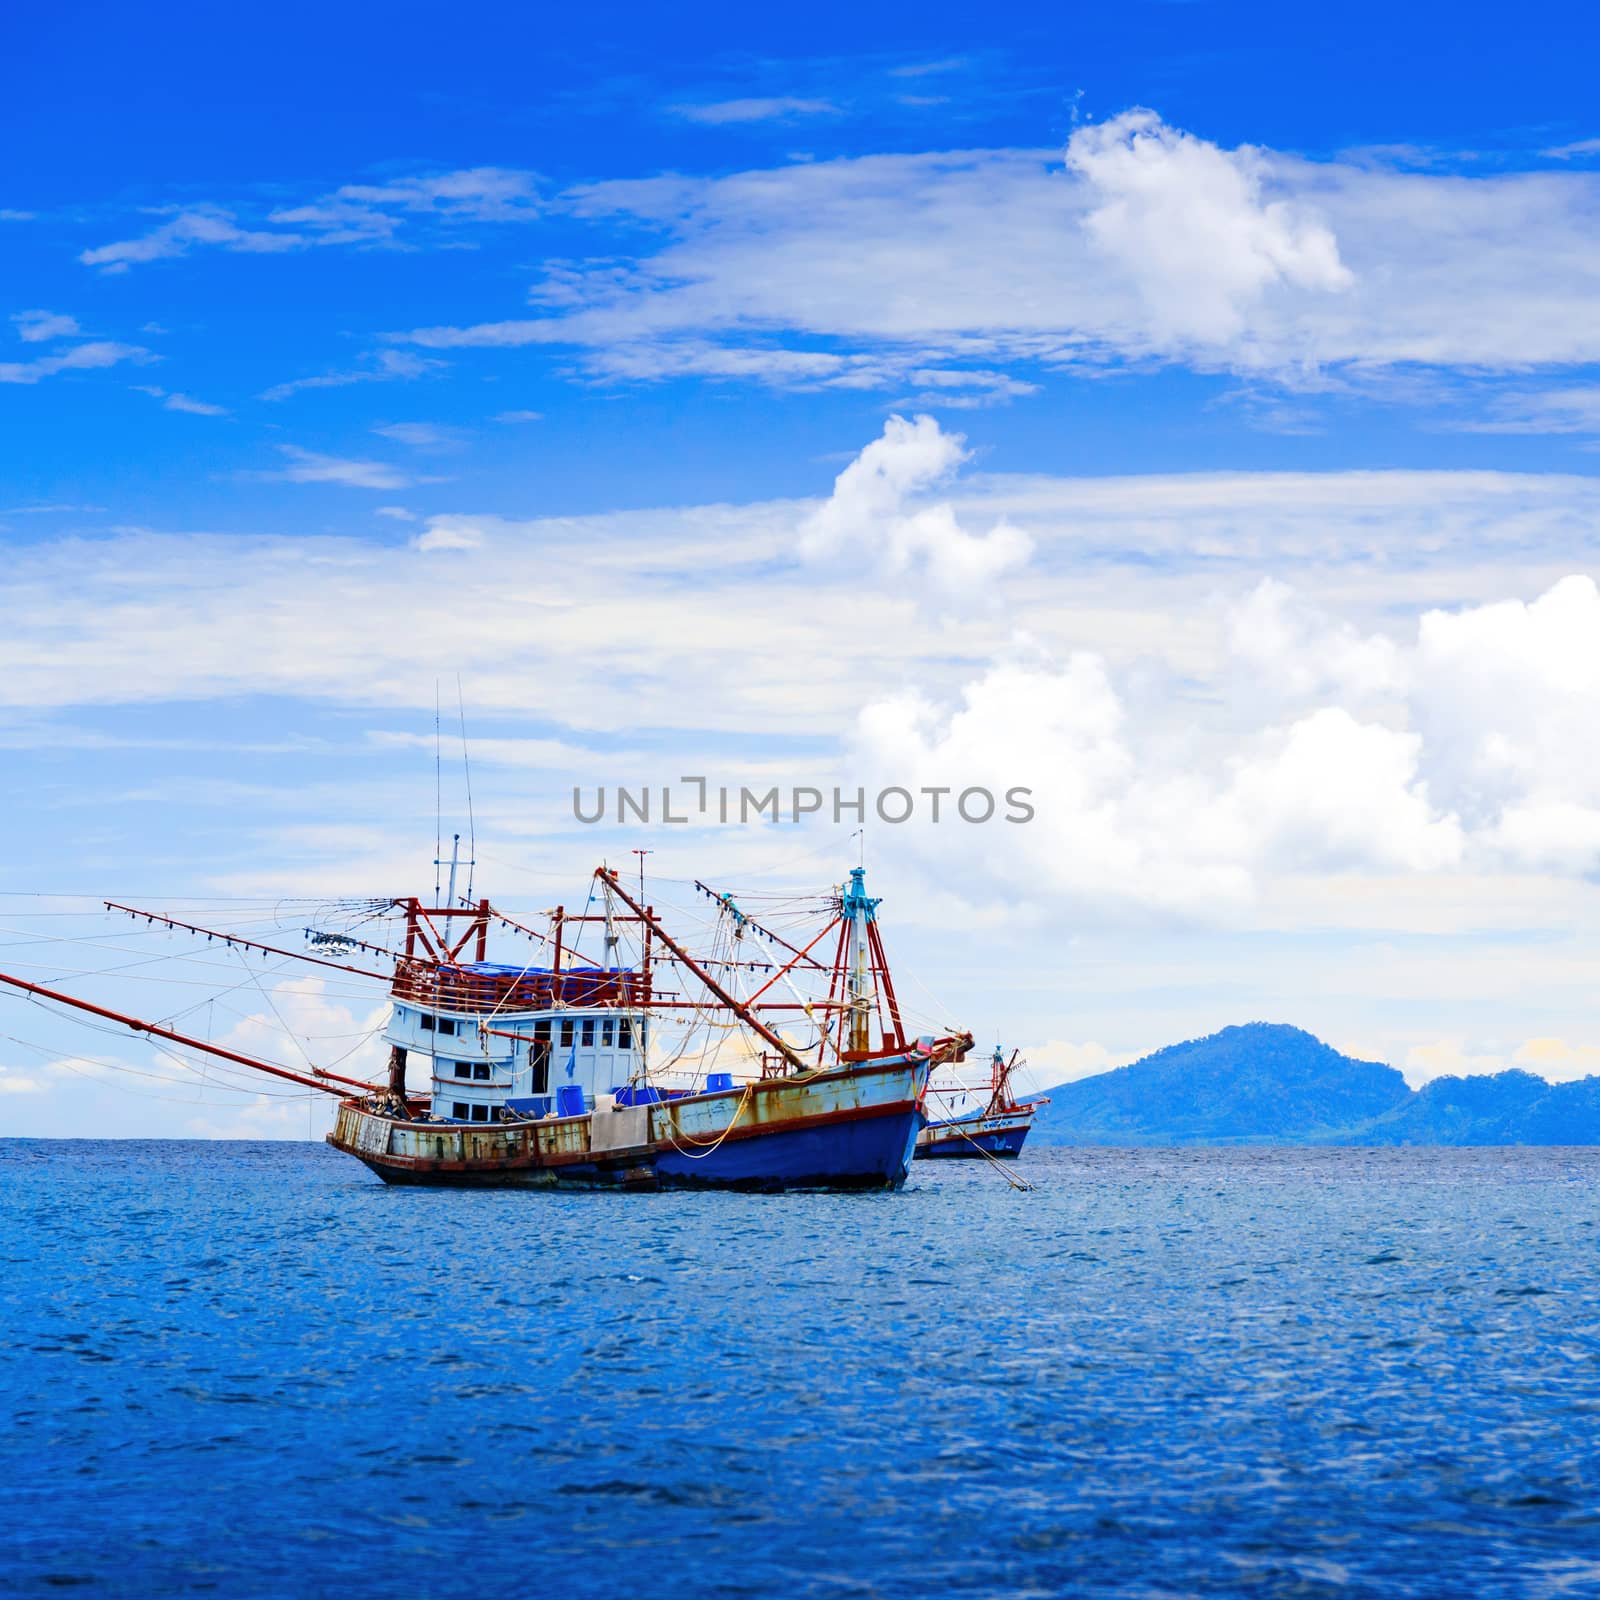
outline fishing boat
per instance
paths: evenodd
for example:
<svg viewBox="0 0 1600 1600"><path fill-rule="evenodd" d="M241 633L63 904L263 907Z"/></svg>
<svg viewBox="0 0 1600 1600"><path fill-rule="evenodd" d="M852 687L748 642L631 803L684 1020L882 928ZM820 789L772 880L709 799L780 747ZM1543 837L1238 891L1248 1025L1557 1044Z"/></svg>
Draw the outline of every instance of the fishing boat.
<svg viewBox="0 0 1600 1600"><path fill-rule="evenodd" d="M915 1154L919 1158L1015 1158L1021 1151L1039 1108L1048 1103L1048 1096L1020 1102L1013 1093L1012 1084L1020 1063L1018 1050L1007 1059L998 1045L991 1060L991 1075L986 1098L981 1106L941 1118L931 1118L918 1137ZM947 1089L932 1088L929 1098L935 1105L966 1097L974 1091L958 1085Z"/></svg>
<svg viewBox="0 0 1600 1600"><path fill-rule="evenodd" d="M801 946L745 914L730 894L694 885L711 903L722 955L697 956L611 868L600 867L583 914L556 908L541 931L511 917L488 901L447 895L387 902L404 924L400 949L310 928L306 952L298 952L112 901L106 908L174 929L386 983L387 1079L375 1083L316 1068L304 1073L3 973L0 983L174 1044L339 1098L330 1144L391 1184L414 1186L594 1188L896 1189L904 1182L924 1122L926 1089L934 1070L965 1059L970 1034L907 1036L861 868L827 898L823 928ZM734 1039L734 1062L715 1068L658 1049L658 1033L716 1029L722 1054ZM540 955L527 964L489 960L491 929L536 939ZM577 946L603 927L601 960L580 957ZM410 1081L414 1060L428 1068L425 1088Z"/></svg>

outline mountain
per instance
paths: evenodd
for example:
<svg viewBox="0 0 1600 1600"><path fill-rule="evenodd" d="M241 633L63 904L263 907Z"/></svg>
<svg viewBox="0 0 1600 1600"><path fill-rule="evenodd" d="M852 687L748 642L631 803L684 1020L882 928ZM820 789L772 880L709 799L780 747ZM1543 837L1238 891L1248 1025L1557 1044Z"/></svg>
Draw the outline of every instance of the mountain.
<svg viewBox="0 0 1600 1600"><path fill-rule="evenodd" d="M1438 1078L1413 1092L1393 1067L1344 1056L1305 1031L1287 1025L1252 1023L1164 1049L1126 1067L1056 1086L1036 1121L1032 1140L1039 1145L1335 1144L1406 1145L1600 1144L1600 1077L1553 1085L1527 1072L1512 1070L1491 1076Z"/></svg>
<svg viewBox="0 0 1600 1600"><path fill-rule="evenodd" d="M1523 1071L1511 1070L1490 1076L1444 1077L1430 1081L1403 1106L1349 1130L1336 1143L1359 1144L1502 1145L1506 1144L1573 1145L1600 1143L1600 1078L1554 1085Z"/></svg>
<svg viewBox="0 0 1600 1600"><path fill-rule="evenodd" d="M1230 1027L1208 1037L1168 1047L1125 1067L1051 1088L1051 1102L1036 1119L1033 1139L1042 1144L1327 1143L1341 1131L1403 1108L1412 1093L1393 1067L1344 1056L1302 1029L1260 1022Z"/></svg>

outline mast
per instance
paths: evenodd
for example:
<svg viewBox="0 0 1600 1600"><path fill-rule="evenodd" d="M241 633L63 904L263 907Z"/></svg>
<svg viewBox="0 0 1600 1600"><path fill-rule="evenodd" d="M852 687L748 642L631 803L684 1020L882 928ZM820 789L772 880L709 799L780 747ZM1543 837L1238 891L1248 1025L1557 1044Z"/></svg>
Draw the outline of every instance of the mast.
<svg viewBox="0 0 1600 1600"><path fill-rule="evenodd" d="M736 999L677 942L654 917L650 911L639 903L621 886L618 874L602 866L595 872L684 965L699 979L701 983L755 1033L773 1048L799 1073L811 1070L796 1050L756 1016L748 1005Z"/></svg>
<svg viewBox="0 0 1600 1600"><path fill-rule="evenodd" d="M342 1090L330 1087L332 1083L342 1084L369 1094L376 1092L375 1085L317 1069L318 1077L312 1077L256 1059L169 1029L1 972L0 982L33 995L112 1021L134 1032L155 1036L324 1093L342 1097Z"/></svg>
<svg viewBox="0 0 1600 1600"><path fill-rule="evenodd" d="M880 901L866 896L864 885L864 867L859 866L850 870L850 880L842 894L842 913L847 929L847 980L849 1050L863 1052L869 1051L870 986L868 982L873 953L870 928Z"/></svg>

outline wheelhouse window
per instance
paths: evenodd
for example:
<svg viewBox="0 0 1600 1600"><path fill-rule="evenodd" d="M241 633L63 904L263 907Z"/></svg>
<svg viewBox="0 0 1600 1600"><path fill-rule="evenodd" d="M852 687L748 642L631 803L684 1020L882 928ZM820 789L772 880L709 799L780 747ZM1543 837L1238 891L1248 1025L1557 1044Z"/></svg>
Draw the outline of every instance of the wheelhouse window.
<svg viewBox="0 0 1600 1600"><path fill-rule="evenodd" d="M484 1062L472 1063L472 1077L478 1081L489 1081L491 1074L490 1064Z"/></svg>
<svg viewBox="0 0 1600 1600"><path fill-rule="evenodd" d="M453 1035L457 1030L455 1018L438 1017L436 1026L438 1034Z"/></svg>
<svg viewBox="0 0 1600 1600"><path fill-rule="evenodd" d="M615 1027L613 1019L607 1018L601 1022L601 1048L609 1048L613 1047Z"/></svg>
<svg viewBox="0 0 1600 1600"><path fill-rule="evenodd" d="M632 1034L631 1019L619 1019L617 1026L617 1041L618 1047L624 1050L632 1049Z"/></svg>
<svg viewBox="0 0 1600 1600"><path fill-rule="evenodd" d="M585 1047L592 1047L595 1042L595 1024L593 1018L584 1018L581 1025L581 1044Z"/></svg>
<svg viewBox="0 0 1600 1600"><path fill-rule="evenodd" d="M571 1047L574 1042L574 1023L571 1018L561 1020L560 1029L560 1044L564 1047Z"/></svg>
<svg viewBox="0 0 1600 1600"><path fill-rule="evenodd" d="M433 1031L435 1024L435 1019L432 1014L421 1011L418 1015L418 1026L423 1031Z"/></svg>
<svg viewBox="0 0 1600 1600"><path fill-rule="evenodd" d="M460 1080L472 1077L472 1067L471 1063L457 1061L454 1065L454 1076Z"/></svg>
<svg viewBox="0 0 1600 1600"><path fill-rule="evenodd" d="M457 1102L452 1105L452 1115L455 1120L464 1121L468 1119L469 1113L469 1106L465 1103Z"/></svg>
<svg viewBox="0 0 1600 1600"><path fill-rule="evenodd" d="M478 1105L474 1104L471 1109L471 1120L475 1121L485 1121L489 1120L489 1108L484 1105Z"/></svg>
<svg viewBox="0 0 1600 1600"><path fill-rule="evenodd" d="M551 1023L549 1019L536 1022L534 1030L534 1039L548 1044L551 1039Z"/></svg>

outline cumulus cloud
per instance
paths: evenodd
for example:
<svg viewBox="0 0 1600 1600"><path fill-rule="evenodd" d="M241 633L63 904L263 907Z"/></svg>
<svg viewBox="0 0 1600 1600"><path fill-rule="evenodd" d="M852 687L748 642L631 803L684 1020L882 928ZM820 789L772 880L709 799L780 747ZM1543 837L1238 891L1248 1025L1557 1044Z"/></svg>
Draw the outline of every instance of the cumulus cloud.
<svg viewBox="0 0 1600 1600"><path fill-rule="evenodd" d="M1588 576L1561 578L1600 508L1592 481L1481 474L1231 474L1088 480L988 477L972 470L963 441L928 418L896 418L841 472L825 500L522 519L449 512L406 527L406 538L160 536L129 531L83 545L30 541L0 572L0 603L13 622L0 646L0 699L28 708L275 694L428 713L438 673L462 671L479 706L543 720L542 736L597 730L627 741L641 728L796 742L851 781L1034 788L1035 822L929 836L919 857L973 894L1017 893L1122 918L1263 916L1293 892L1342 923L1367 913L1354 888L1342 899L1301 885L1368 882L1366 906L1402 904L1391 884L1432 880L1425 899L1485 916L1494 883L1531 905L1530 877L1569 882L1594 869L1600 777L1589 733L1600 713L1600 597ZM391 464L286 449L282 476L380 491L412 475ZM467 633L416 603L438 583L443 561ZM998 583L1004 608L966 603ZM138 603L127 594L127 571L144 574Z"/></svg>
<svg viewBox="0 0 1600 1600"><path fill-rule="evenodd" d="M944 432L934 418L924 415L911 420L891 415L880 438L865 448L837 478L830 498L800 525L800 552L811 561L866 560L891 579L924 571L936 588L971 599L980 596L985 586L1026 562L1033 545L1024 533L1001 520L982 536L966 532L948 503L914 505L915 497L948 479L966 457L963 437Z"/></svg>
<svg viewBox="0 0 1600 1600"><path fill-rule="evenodd" d="M1600 721L1600 590L1591 576L1573 574L1531 601L1511 600L1455 610L1431 610L1421 618L1415 655L1415 712L1442 782L1484 831L1485 840L1529 866L1591 870L1600 865L1600 751L1592 732Z"/></svg>
<svg viewBox="0 0 1600 1600"><path fill-rule="evenodd" d="M1364 699L1398 689L1402 671L1398 646L1385 635L1361 632L1347 621L1332 617L1278 579L1265 578L1226 611L1227 642L1234 660L1244 669L1244 682L1249 689L1271 699L1291 701L1326 695Z"/></svg>
<svg viewBox="0 0 1600 1600"><path fill-rule="evenodd" d="M1063 662L1002 661L965 687L957 704L940 706L919 693L899 694L868 705L859 719L854 746L878 780L917 790L979 786L998 796L1025 787L1036 815L1028 823L976 829L951 820L906 828L907 841L936 857L980 856L985 870L1034 895L1044 889L1097 909L1141 907L1204 918L1232 914L1256 896L1262 876L1275 871L1437 871L1457 864L1464 844L1458 822L1432 806L1419 773L1420 739L1329 708L1225 742L1207 756L1168 750L1133 723L1103 659L1080 651Z"/></svg>
<svg viewBox="0 0 1600 1600"><path fill-rule="evenodd" d="M1263 197L1271 169L1261 154L1248 148L1231 152L1164 124L1154 112L1138 110L1076 130L1067 146L1066 166L1088 186L1091 207L1081 225L1112 267L1139 286L1148 329L1157 345L1192 339L1205 344L1226 345L1244 333L1252 308L1276 285L1331 292L1350 288L1353 276L1341 261L1334 235L1322 220L1287 200Z"/></svg>

